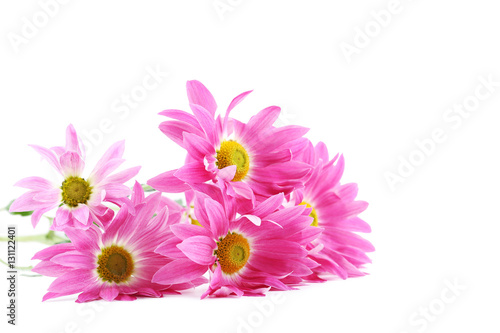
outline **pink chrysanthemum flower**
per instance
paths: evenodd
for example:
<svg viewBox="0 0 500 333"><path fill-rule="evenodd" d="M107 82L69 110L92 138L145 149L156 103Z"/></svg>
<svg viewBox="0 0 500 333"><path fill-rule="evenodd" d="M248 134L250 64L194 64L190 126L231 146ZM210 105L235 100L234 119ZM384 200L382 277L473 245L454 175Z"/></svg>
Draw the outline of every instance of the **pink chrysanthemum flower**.
<svg viewBox="0 0 500 333"><path fill-rule="evenodd" d="M159 113L173 119L160 124L160 130L176 143L185 148L188 154L185 165L178 169L164 173L148 181L149 186L164 192L183 192L192 187L196 189L195 185L207 182L221 182L228 194L240 200L250 200L253 205L255 198L260 201L279 193L287 193L302 185L310 170L310 166L292 159L292 153L299 151L305 147L306 140L302 137L309 129L294 125L275 128L273 124L279 116L280 108L275 106L268 107L254 116L245 124L228 117L231 110L241 102L251 91L245 92L234 98L227 109L225 116L216 115L216 102L206 87L197 81L187 81L188 98L193 114L178 110L166 110ZM244 208L252 208L252 204Z"/></svg>
<svg viewBox="0 0 500 333"><path fill-rule="evenodd" d="M300 277L312 274L311 268L317 267L316 263L307 258L307 252L301 243L316 238L322 230L310 226L312 219L308 216L309 211L304 205L278 210L281 206L284 198L283 193L273 196L261 203L248 214L236 219L231 207L225 202L220 202L198 192L195 201L195 214L201 226L189 224L178 224L170 226L172 231L176 236L163 244L155 251L174 260L158 271L153 278L154 282L165 284L183 283L202 275L209 269L211 273L211 281L208 289L201 298L211 295L218 296L238 295L262 295L269 289L286 290L293 289L281 281L289 277Z"/></svg>
<svg viewBox="0 0 500 333"><path fill-rule="evenodd" d="M330 161L327 149L323 142L318 143L315 147L309 142L308 146L298 158L314 167L311 177L305 184L304 188L292 192L290 203L294 205L304 205L312 209L310 216L313 218L312 226L323 228L321 235L306 246L310 253L310 258L320 264L306 280L320 281L333 275L343 279L366 275L359 269L371 261L365 252L375 251L373 245L355 232L370 233L371 229L369 225L357 216L367 208L368 202L355 200L358 190L357 184L353 183L340 185L340 180L344 170L344 157L337 155Z"/></svg>
<svg viewBox="0 0 500 333"><path fill-rule="evenodd" d="M32 271L57 278L50 286L43 300L79 293L77 302L84 302L101 299L109 301L116 300L135 300L138 296L157 297L180 290L191 288L206 282L202 277L187 279L182 283L166 286L150 282L153 274L172 260L153 252L156 248L173 235L169 232L169 225L179 222L180 214L169 214L167 206L161 208L161 193L155 193L145 198L142 188L137 182L132 197L132 203L135 208L135 215L131 214L127 206L122 207L104 232L94 225L85 232L74 229L65 230L72 243L57 244L39 252L32 258L42 260Z"/></svg>
<svg viewBox="0 0 500 333"><path fill-rule="evenodd" d="M55 184L46 179L38 177L31 177L20 180L16 185L30 190L14 201L10 208L10 212L17 212L34 211L32 215L32 223L35 228L43 214L58 207L51 229L56 230L63 230L69 227L81 229L88 229L94 222L102 227L113 217L113 211L104 205L103 202L112 202L120 205L129 203L127 197L131 192L129 188L122 184L138 174L140 167L135 167L110 175L125 161L122 157L124 150L124 142L120 141L111 146L99 161L87 179L82 177L85 164L83 144L79 140L73 125L68 125L66 132L66 146L49 149L35 145L31 145L37 152L55 168L62 178L60 182Z"/></svg>

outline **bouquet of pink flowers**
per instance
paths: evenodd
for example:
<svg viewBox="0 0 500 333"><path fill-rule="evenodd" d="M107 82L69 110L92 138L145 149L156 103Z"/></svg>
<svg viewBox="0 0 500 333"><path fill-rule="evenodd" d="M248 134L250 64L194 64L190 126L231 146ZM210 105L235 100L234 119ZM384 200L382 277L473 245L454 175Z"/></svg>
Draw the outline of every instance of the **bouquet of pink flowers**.
<svg viewBox="0 0 500 333"><path fill-rule="evenodd" d="M35 145L31 146L60 173L60 181L55 184L41 177L27 177L15 184L29 190L12 203L9 212L32 212L31 219L34 228L44 214L56 209L51 229L65 233L69 240L51 246L35 254L34 259L42 260L31 270L55 278L43 300L79 293L77 302L97 300L135 300L138 296L157 297L209 283L202 296L260 296L271 290L290 290L309 282L321 282L331 279L364 276L363 266L371 261L366 253L374 250L372 244L356 233L371 231L370 226L357 216L368 207L365 201L356 201L357 185L340 183L344 168L344 157L338 154L331 158L325 145L321 142L314 146L304 135L309 129L292 125L280 127L273 126L280 113L280 107L273 106L263 109L245 123L230 117L230 113L251 91L245 92L234 98L224 114L217 114L217 105L211 93L199 81L188 81L187 92L191 112L170 109L159 113L169 119L158 126L166 136L186 150L187 154L184 164L177 169L164 172L142 185L136 182L132 189L123 184L138 175L140 166L115 172L123 162L124 141L112 145L89 174L84 173L85 151L72 124L66 129L66 145L49 149ZM184 193L186 201L185 207L168 198L164 193Z"/></svg>

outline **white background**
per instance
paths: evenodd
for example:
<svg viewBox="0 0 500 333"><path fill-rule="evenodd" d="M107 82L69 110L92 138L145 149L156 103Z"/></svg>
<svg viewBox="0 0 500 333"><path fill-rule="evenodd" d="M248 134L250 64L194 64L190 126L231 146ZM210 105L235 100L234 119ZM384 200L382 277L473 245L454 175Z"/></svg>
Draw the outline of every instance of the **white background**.
<svg viewBox="0 0 500 333"><path fill-rule="evenodd" d="M361 216L371 224L373 231L368 237L376 247L368 277L308 286L298 291L282 293L280 300L270 307L271 298L213 299L199 301L204 286L181 296L125 302L76 304L73 297L41 303L42 297L53 278L21 276L18 283L18 327L6 325L7 287L3 272L0 278L0 316L2 331L15 332L107 332L157 330L175 332L343 332L498 332L499 262L498 190L500 162L498 158L500 86L461 122L449 122L443 118L449 108L473 97L481 75L500 82L499 5L491 0L457 1L401 0L399 10L379 32L371 12L387 9L391 1L299 1L231 0L232 8L220 17L211 0L183 1L70 1L16 49L11 42L12 36L22 36L24 26L42 11L39 1L3 1L0 6L0 79L1 207L24 191L11 186L18 179L32 175L49 176L51 171L27 145L32 142L47 147L64 144L64 128L71 122L80 133L96 133L102 121L112 127L91 150L86 163L90 169L107 147L117 140L126 139L126 166L143 165L138 181L143 182L161 172L181 166L185 152L170 141L156 128L163 119L157 113L168 108L188 109L184 83L193 78L201 81L212 91L222 112L236 94L251 89L255 90L231 115L243 121L267 105L281 105L286 112L279 124L298 124L311 128L308 137L315 142L322 139L332 152L342 152L347 160L343 182L358 182L360 189L358 197L371 205ZM438 127L447 135L393 191L384 177L388 171L397 175L400 158L419 157L415 140L427 140ZM148 74L147 67L169 73L131 112L114 112L122 97L137 88ZM4 236L9 223L17 223L19 235L45 233L47 226L44 221L33 231L29 219L1 214L0 234ZM367 25L373 35L348 61L340 46L351 43ZM19 265L31 265L30 257L44 245L24 244L19 244ZM466 290L452 294L446 281L466 286ZM431 307L432 320L419 316L418 310ZM0 258L6 259L6 243L0 243Z"/></svg>

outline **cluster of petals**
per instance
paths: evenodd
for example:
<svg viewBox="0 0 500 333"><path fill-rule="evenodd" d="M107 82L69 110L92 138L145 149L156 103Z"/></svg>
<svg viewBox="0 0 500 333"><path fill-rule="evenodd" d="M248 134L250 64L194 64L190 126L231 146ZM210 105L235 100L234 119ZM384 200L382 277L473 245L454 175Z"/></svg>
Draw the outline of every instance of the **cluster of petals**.
<svg viewBox="0 0 500 333"><path fill-rule="evenodd" d="M65 231L71 242L53 245L37 253L32 259L42 260L32 270L46 276L56 277L43 300L69 295L79 294L77 302L84 302L102 299L109 301L114 300L135 300L138 296L153 297L161 297L165 294L175 294L179 291L197 286L206 282L206 279L200 276L180 283L166 285L151 282L153 275L162 267L173 260L155 253L155 249L171 236L169 226L180 222L180 213L169 213L168 206L164 204L160 193L155 193L145 197L142 187L136 182L131 200L134 208L134 215L126 205L121 208L105 230L94 225L85 231L74 229L66 229ZM125 271L131 267L129 276L122 274L119 278L115 271L119 268ZM108 261L99 264L103 256L109 253ZM101 270L108 268L112 271L106 276ZM114 254L115 260L110 259Z"/></svg>
<svg viewBox="0 0 500 333"><path fill-rule="evenodd" d="M322 232L318 238L307 244L306 248L309 252L309 257L320 264L306 280L317 281L333 276L344 279L366 275L361 269L366 264L371 263L370 258L365 253L374 251L373 245L367 240L358 235L357 232L366 233L371 232L371 226L358 216L368 207L368 202L356 200L358 188L356 183L339 184L344 170L344 157L338 154L330 160L327 147L321 142L314 146L310 142L307 148L296 158L313 166L313 171L309 179L305 182L304 187L296 190L289 197L289 205L305 204L315 210L312 214L318 226L322 228Z"/></svg>
<svg viewBox="0 0 500 333"><path fill-rule="evenodd" d="M182 283L203 275L208 270L212 274L209 287L202 297L210 295L220 296L235 295L261 295L269 289L282 290L290 290L289 283L300 281L302 277L310 275L317 264L309 258L304 245L319 235L321 230L312 226L309 211L305 206L282 208L284 197L282 193L270 197L245 215L237 217L227 200L231 200L215 187L210 190L212 197L200 192L196 192L195 214L201 226L190 224L178 224L170 227L175 236L157 248L156 252L174 260L155 273L152 281L165 284ZM218 245L231 237L245 239L248 244L244 266L236 272L232 272L230 267L225 267L220 254L214 254L219 250Z"/></svg>
<svg viewBox="0 0 500 333"><path fill-rule="evenodd" d="M186 158L177 169L164 172L150 179L147 184L158 192L146 196L142 185L136 182L132 190L123 184L137 175L139 166L113 173L123 162L124 142L119 142L111 146L87 177L83 178L84 150L72 125L68 126L65 147L46 148L31 146L60 173L60 181L56 183L37 177L26 178L15 184L29 190L11 205L10 212L33 211L32 222L35 227L42 215L57 208L51 229L65 232L71 242L54 245L37 253L33 259L42 260L32 271L56 278L49 288L44 300L78 293L78 302L97 300L135 300L138 296L157 297L209 283L201 297L260 296L271 290L291 290L306 283L365 276L364 266L371 262L367 253L375 250L373 245L358 234L371 232L370 226L358 216L367 208L367 203L356 199L358 191L357 184L340 182L344 169L344 156L336 154L331 160L326 146L322 141L315 146L304 136L309 129L294 125L275 127L281 109L275 106L265 108L243 123L229 115L252 91L243 92L231 101L224 114L217 113L217 104L208 89L198 81L187 81L187 93L191 112L170 109L160 113L170 119L161 123L159 129L171 140L186 150ZM185 208L162 193L183 193L186 200ZM118 207L115 215L111 205Z"/></svg>
<svg viewBox="0 0 500 333"><path fill-rule="evenodd" d="M59 182L55 182L41 177L28 177L19 181L14 185L30 190L13 202L10 208L10 212L19 212L34 211L31 218L34 228L38 223L43 214L57 208L52 226L52 230L63 230L67 228L88 229L94 222L103 228L112 218L114 213L104 202L114 203L120 205L129 202L128 197L132 190L123 184L134 177L139 171L140 167L134 167L112 174L125 161L122 157L124 152L124 141L117 142L108 149L90 173L84 180L83 175L85 164L85 153L83 145L79 139L73 126L69 125L66 131L66 147L58 146L49 149L36 145L30 145L58 172ZM64 181L74 182L75 190L81 190L86 186L89 192L84 201L70 204L64 202Z"/></svg>
<svg viewBox="0 0 500 333"><path fill-rule="evenodd" d="M311 171L311 167L305 163L292 159L293 154L300 152L307 145L307 139L302 137L309 129L300 126L290 125L277 128L272 125L280 115L280 108L275 106L267 107L252 117L246 124L229 117L230 112L252 91L244 92L233 99L224 115L216 114L217 105L212 95L204 85L197 81L188 81L187 86L188 99L192 114L181 110L170 109L159 113L171 119L161 123L159 127L164 134L187 151L186 163L178 169L165 172L149 180L147 184L158 190L168 193L186 191L206 182L217 183L231 196L238 200L242 207L250 208L256 201L263 201L269 196L281 193L287 194L301 186ZM244 178L238 181L232 181L238 172L236 165L229 165L222 168L217 166L217 153L224 141L236 142L243 147L250 162Z"/></svg>

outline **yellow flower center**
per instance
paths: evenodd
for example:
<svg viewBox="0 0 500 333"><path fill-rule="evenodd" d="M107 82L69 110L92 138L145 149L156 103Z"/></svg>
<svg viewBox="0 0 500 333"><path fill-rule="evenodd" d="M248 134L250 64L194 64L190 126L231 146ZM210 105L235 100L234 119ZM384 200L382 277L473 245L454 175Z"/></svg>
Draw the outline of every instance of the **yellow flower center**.
<svg viewBox="0 0 500 333"><path fill-rule="evenodd" d="M219 169L222 169L228 166L232 165L236 165L237 168L236 173L232 181L240 181L245 177L249 170L250 159L246 151L242 145L235 141L231 140L229 141L223 141L220 147L217 151L217 159L216 164Z"/></svg>
<svg viewBox="0 0 500 333"><path fill-rule="evenodd" d="M228 274L232 274L237 272L244 267L250 255L250 247L246 238L241 235L236 233L228 232L228 234L217 242L217 248L214 252L218 259L222 272Z"/></svg>
<svg viewBox="0 0 500 333"><path fill-rule="evenodd" d="M299 204L301 205L306 205L307 208L312 208L312 212L308 215L313 218L313 223L312 221L311 226L319 227L318 226L318 219L316 210L308 203L304 201Z"/></svg>
<svg viewBox="0 0 500 333"><path fill-rule="evenodd" d="M134 269L134 263L130 254L130 253L120 246L113 245L103 249L97 260L98 267L97 270L99 276L103 281L119 283L127 281L132 274Z"/></svg>
<svg viewBox="0 0 500 333"><path fill-rule="evenodd" d="M86 180L79 177L71 176L64 180L61 187L62 191L62 199L63 203L70 207L77 207L79 203L86 204L89 199L92 192L92 188Z"/></svg>

